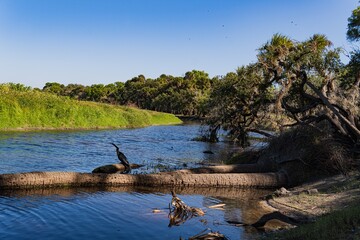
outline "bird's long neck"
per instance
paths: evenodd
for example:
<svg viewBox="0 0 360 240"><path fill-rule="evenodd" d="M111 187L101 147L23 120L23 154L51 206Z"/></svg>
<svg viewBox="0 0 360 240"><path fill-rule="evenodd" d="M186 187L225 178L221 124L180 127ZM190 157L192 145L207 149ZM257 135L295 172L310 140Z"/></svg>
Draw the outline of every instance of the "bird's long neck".
<svg viewBox="0 0 360 240"><path fill-rule="evenodd" d="M120 153L119 149L116 149L116 153L118 157L121 155L121 151Z"/></svg>

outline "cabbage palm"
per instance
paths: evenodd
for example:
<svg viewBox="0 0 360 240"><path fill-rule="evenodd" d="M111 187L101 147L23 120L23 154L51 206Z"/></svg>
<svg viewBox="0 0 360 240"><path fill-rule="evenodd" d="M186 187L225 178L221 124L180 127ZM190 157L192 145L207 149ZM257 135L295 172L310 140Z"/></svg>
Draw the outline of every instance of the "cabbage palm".
<svg viewBox="0 0 360 240"><path fill-rule="evenodd" d="M356 103L359 101L359 87L358 83L347 89L340 88L339 81L339 72L342 66L339 57L340 49L336 49L331 48L331 42L323 35L318 34L303 42L295 42L286 37L277 34L273 38L260 49L258 56L258 62L263 69L267 84L276 84L280 89L277 95L276 106L278 110L282 110L295 120L293 124L311 124L315 122L326 121L331 124L338 134L356 144L360 141L360 113Z"/></svg>

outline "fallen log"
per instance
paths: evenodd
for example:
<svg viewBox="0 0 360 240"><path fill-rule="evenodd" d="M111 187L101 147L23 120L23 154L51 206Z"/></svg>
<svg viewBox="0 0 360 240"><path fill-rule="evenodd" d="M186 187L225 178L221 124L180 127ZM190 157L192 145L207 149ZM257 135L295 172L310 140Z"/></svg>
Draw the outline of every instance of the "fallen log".
<svg viewBox="0 0 360 240"><path fill-rule="evenodd" d="M287 175L288 186L295 186L304 182L310 179L314 175L313 168L309 165L307 165L297 159L292 160L284 160L279 164L269 161L266 163L240 164L224 165L208 166L196 168L187 169L183 169L175 171L173 173L186 174L218 174L241 173L259 173L278 172L282 172Z"/></svg>
<svg viewBox="0 0 360 240"><path fill-rule="evenodd" d="M194 174L215 173L263 173L268 172L272 170L269 166L265 166L261 164L233 164L231 165L222 165L210 166L195 168L189 169L185 169L174 171L180 173Z"/></svg>
<svg viewBox="0 0 360 240"><path fill-rule="evenodd" d="M255 173L223 174L181 174L181 173L143 174L134 175L128 174L85 173L67 172L32 172L28 173L0 174L0 189L12 189L35 188L64 187L76 187L99 186L120 186L124 185L143 186L183 186L216 187L220 186L225 187L241 187L270 188L281 187L287 185L287 178L285 174L280 172L276 173Z"/></svg>

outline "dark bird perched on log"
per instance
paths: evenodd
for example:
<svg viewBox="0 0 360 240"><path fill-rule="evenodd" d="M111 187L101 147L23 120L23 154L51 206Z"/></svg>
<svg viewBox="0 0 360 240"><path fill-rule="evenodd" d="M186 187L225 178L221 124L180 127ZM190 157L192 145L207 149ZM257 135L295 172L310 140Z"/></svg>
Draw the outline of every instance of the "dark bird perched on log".
<svg viewBox="0 0 360 240"><path fill-rule="evenodd" d="M116 153L118 158L123 165L125 166L125 170L124 173L126 173L130 172L131 168L130 164L127 159L127 158L123 153L119 151L119 147L117 146L113 143L111 143L116 149Z"/></svg>

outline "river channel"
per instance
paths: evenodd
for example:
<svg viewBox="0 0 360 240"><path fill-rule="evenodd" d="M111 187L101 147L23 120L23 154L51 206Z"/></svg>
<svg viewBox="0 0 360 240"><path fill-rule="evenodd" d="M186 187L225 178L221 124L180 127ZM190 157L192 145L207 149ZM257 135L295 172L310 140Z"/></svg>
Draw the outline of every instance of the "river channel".
<svg viewBox="0 0 360 240"><path fill-rule="evenodd" d="M170 189L165 188L119 187L113 188L45 189L4 191L0 189L0 239L181 239L187 239L203 231L217 231L223 234L229 239L253 239L258 233L255 229L232 224L236 222L253 223L260 216L257 210L257 201L269 191L264 190L229 188L175 188L178 195L187 205L205 210L205 216L191 218L178 226L169 226L169 204L171 200ZM223 142L214 144L192 141L199 133L199 125L178 125L176 126L158 126L135 129L84 131L65 131L0 133L0 173L10 173L40 171L64 171L89 172L99 166L118 162L112 142L118 145L131 163L144 164L142 168L133 170L132 174L151 173L189 167L194 167L210 163L221 163L233 152L240 148L236 145ZM221 203L220 209L210 207ZM213 154L203 153L210 150Z"/></svg>

